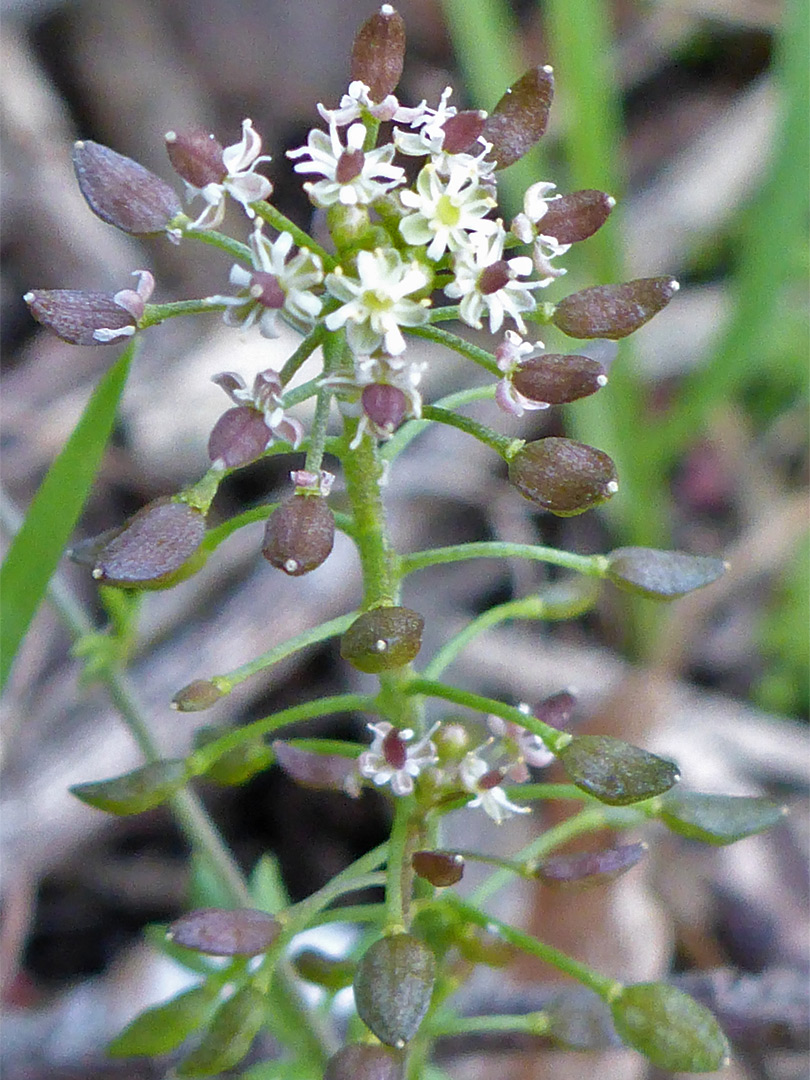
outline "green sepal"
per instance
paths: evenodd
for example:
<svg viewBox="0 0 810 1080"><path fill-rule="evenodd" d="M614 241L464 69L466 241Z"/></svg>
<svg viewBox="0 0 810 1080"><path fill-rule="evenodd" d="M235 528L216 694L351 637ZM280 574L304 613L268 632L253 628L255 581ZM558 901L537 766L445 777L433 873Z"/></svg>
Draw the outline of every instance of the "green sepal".
<svg viewBox="0 0 810 1080"><path fill-rule="evenodd" d="M150 763L121 776L102 781L92 782L71 786L69 791L81 801L92 807L121 816L138 814L162 804L183 787L188 778L185 762L181 759L168 759Z"/></svg>
<svg viewBox="0 0 810 1080"><path fill-rule="evenodd" d="M612 1018L618 1034L626 1044L640 1052L659 1068L674 1072L710 1072L721 1068L728 1061L729 1045L717 1021L710 1011L682 991L663 983L643 983L625 987L611 1003Z"/></svg>
<svg viewBox="0 0 810 1080"><path fill-rule="evenodd" d="M182 993L168 1001L148 1009L136 1017L108 1046L107 1053L112 1057L156 1056L168 1053L182 1044L194 1031L207 1025L214 1008L217 996L217 989L207 986L199 986Z"/></svg>
<svg viewBox="0 0 810 1080"><path fill-rule="evenodd" d="M576 736L558 752L558 756L568 776L576 786L608 805L624 806L648 799L668 791L679 779L679 770L674 763L612 737L596 735Z"/></svg>
<svg viewBox="0 0 810 1080"><path fill-rule="evenodd" d="M267 1003L264 995L251 983L240 989L227 1001L218 1008L209 1029L200 1044L177 1068L177 1075L185 1077L207 1077L215 1075L238 1064L247 1054L253 1041L264 1022Z"/></svg>
<svg viewBox="0 0 810 1080"><path fill-rule="evenodd" d="M657 815L671 831L683 836L717 846L723 846L763 831L778 823L786 813L785 807L765 797L754 797L719 795L685 791L670 792L662 799Z"/></svg>
<svg viewBox="0 0 810 1080"><path fill-rule="evenodd" d="M727 565L722 559L704 556L697 556L677 551L665 551L640 547L625 547L609 552L606 575L620 589L650 598L666 600L675 599L714 582L726 572Z"/></svg>

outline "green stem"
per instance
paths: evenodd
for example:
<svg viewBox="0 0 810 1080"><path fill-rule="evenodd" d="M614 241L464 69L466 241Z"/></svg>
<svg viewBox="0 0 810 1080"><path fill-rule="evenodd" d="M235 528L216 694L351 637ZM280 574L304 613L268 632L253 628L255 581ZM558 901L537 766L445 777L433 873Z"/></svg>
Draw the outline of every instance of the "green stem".
<svg viewBox="0 0 810 1080"><path fill-rule="evenodd" d="M426 326L406 328L406 333L447 347L473 361L497 378L501 378L503 374L499 368L496 360L493 354L454 334L434 326Z"/></svg>
<svg viewBox="0 0 810 1080"><path fill-rule="evenodd" d="M282 384L285 388L297 372L308 358L323 341L327 332L323 324L318 324L300 344L287 360L278 375Z"/></svg>
<svg viewBox="0 0 810 1080"><path fill-rule="evenodd" d="M200 298L200 299L172 302L164 304L150 304L145 306L144 313L138 323L138 329L143 330L155 325L159 325L166 320L174 317L207 313L227 310L228 305L214 298Z"/></svg>
<svg viewBox="0 0 810 1080"><path fill-rule="evenodd" d="M394 801L394 815L388 842L386 897L386 933L406 932L410 924L410 903L413 873L407 856L410 824L414 801L411 797L400 797Z"/></svg>
<svg viewBox="0 0 810 1080"><path fill-rule="evenodd" d="M437 422L456 428L474 437L484 444L490 447L507 460L522 446L525 440L512 438L500 435L488 427L468 417L462 416L437 406L425 406L421 412L425 420Z"/></svg>
<svg viewBox="0 0 810 1080"><path fill-rule="evenodd" d="M252 253L250 247L226 235L213 230L196 229L190 228L191 221L186 215L180 214L169 226L181 229L183 239L191 239L223 251L239 261L252 265Z"/></svg>
<svg viewBox="0 0 810 1080"><path fill-rule="evenodd" d="M380 452L382 460L389 462L395 460L410 443L416 437L430 426L431 420L409 420L402 425L391 439L383 445ZM495 385L491 385L483 387L475 387L446 396L435 403L435 407L442 407L448 409L455 408L481 400L493 398L495 393Z"/></svg>
<svg viewBox="0 0 810 1080"><path fill-rule="evenodd" d="M433 323L444 321L457 321L460 316L460 309L459 305L448 305L438 308L432 308L429 313L429 322Z"/></svg>
<svg viewBox="0 0 810 1080"><path fill-rule="evenodd" d="M545 1013L541 1011L519 1015L487 1015L468 1017L446 1015L434 1018L430 1024L431 1035L435 1037L457 1035L501 1033L517 1033L541 1036L547 1033L549 1028L549 1016Z"/></svg>
<svg viewBox="0 0 810 1080"><path fill-rule="evenodd" d="M425 550L400 557L403 576L431 566L477 558L523 558L544 562L569 569L588 576L602 578L606 577L608 558L600 555L584 556L565 551L542 546L496 541L484 541Z"/></svg>
<svg viewBox="0 0 810 1080"><path fill-rule="evenodd" d="M380 486L383 471L375 440L366 435L355 449L346 451L342 458L344 476L354 519L353 538L357 547L363 574L363 606L365 610L381 605L396 604L399 590L395 556L388 538ZM351 440L357 429L357 421L346 421L346 439Z"/></svg>
<svg viewBox="0 0 810 1080"><path fill-rule="evenodd" d="M320 257L326 270L333 270L338 261L306 233L272 205L262 200L251 204L251 208L256 212L257 216L280 232L286 232L291 234L296 245L300 248L306 248Z"/></svg>
<svg viewBox="0 0 810 1080"><path fill-rule="evenodd" d="M287 910L284 920L288 935L298 933L309 926L333 900L347 892L384 883L384 877L377 873L378 869L387 860L389 845L384 843L366 853L340 872L320 889ZM318 922L331 921L324 918L318 918ZM376 909L381 905L369 905ZM340 914L347 909L340 908Z"/></svg>

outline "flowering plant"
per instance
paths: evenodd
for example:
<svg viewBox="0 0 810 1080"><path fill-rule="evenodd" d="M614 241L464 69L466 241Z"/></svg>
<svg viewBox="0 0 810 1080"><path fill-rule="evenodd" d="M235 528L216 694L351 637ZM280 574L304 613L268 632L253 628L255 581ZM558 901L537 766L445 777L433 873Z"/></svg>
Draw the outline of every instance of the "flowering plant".
<svg viewBox="0 0 810 1080"><path fill-rule="evenodd" d="M183 714L211 708L246 678L307 644L337 638L342 660L370 678L367 691L303 702L237 729L200 738L185 759L162 760L143 734L147 764L124 776L77 785L73 794L98 810L127 816L168 802L218 872L230 906L189 912L169 928L170 948L183 950L201 979L195 988L136 1019L110 1047L115 1055L173 1053L194 1035L196 1044L176 1059L176 1076L211 1076L241 1065L260 1031L268 1028L281 1049L266 1076L422 1077L438 1036L491 1029L566 1040L566 1003L523 1016L465 1017L451 996L476 963L488 963L486 933L554 966L586 986L618 1039L669 1071L712 1071L727 1060L727 1040L708 1010L666 983L623 985L486 913L483 902L513 874L553 885L596 884L631 869L645 851L642 844L608 846L581 858L553 854L565 838L607 826L619 831L657 819L676 832L720 845L762 830L779 818L782 809L767 801L676 792L677 765L617 739L567 730L575 699L564 690L533 707L493 700L444 680L444 672L473 635L507 619L544 617L546 601L536 594L492 609L423 662L423 616L400 603L407 577L429 566L485 556L536 559L666 601L715 581L724 571L723 560L635 547L587 557L539 545L492 542L399 554L389 536L383 496L388 466L427 422L453 426L502 457L513 486L540 510L565 518L598 507L618 492L617 469L604 451L558 435L531 441L505 436L461 411L468 402L489 397L509 414L573 403L607 387L605 353L585 344L571 354L546 353L533 328L550 323L577 342L616 341L634 332L670 302L679 286L667 276L588 288L549 304L539 294L566 272L560 260L605 223L615 202L601 190L560 194L545 180L528 187L521 212L508 222L498 215L498 173L521 158L544 133L553 94L553 70L539 65L518 80L488 114L452 107L449 88L436 104L402 105L395 95L406 47L402 19L387 3L359 29L352 56L352 81L336 109L317 106L324 125L288 154L330 238L319 244L274 207L259 134L246 118L240 143L225 148L205 131L172 131L166 137L169 159L191 198L207 204L195 219L184 212L175 189L134 162L95 142L76 143L74 161L81 190L94 213L123 231L218 246L237 259L229 278L237 293L152 305L153 275L138 270L139 287L109 294L37 289L25 295L34 317L71 343L103 345L135 336L173 316L221 312L227 325L273 337L283 319L302 339L280 371L213 376L233 402L209 434L209 471L173 498L155 501L119 528L72 549L101 584L125 591L170 587L197 571L226 535L257 518L253 511L222 529L208 529L205 517L224 478L265 455L302 450L287 499L267 508L262 554L272 566L293 577L310 573L330 558L336 527L354 540L362 567L363 595L357 611L322 624L232 672L193 678L172 701ZM296 782L357 795L365 783L389 795L393 813L390 837L299 904L288 904L259 872L246 882L189 787L195 776L239 784L275 762ZM500 824L553 793L584 804L564 833L550 830L507 859L444 849L441 824L448 811L468 806ZM290 964L299 934L336 918L334 902L369 886L384 888L384 899L344 915L371 930L356 938L349 957L356 1010L343 1047L336 996L347 982L331 965ZM416 338L453 349L491 377L487 385L426 405L420 387L426 363L411 353ZM367 717L371 743L341 743L265 738L295 722L349 711ZM87 665L126 702L120 654L86 649ZM478 895L465 899L451 891L471 859L496 868ZM228 198L240 205L251 222L247 244L220 233ZM438 326L456 320L501 337L491 352ZM350 512L337 514L329 502L336 475L323 467L326 453L337 462ZM557 762L568 784L531 783L532 772ZM300 983L320 985L327 1006L306 1011ZM297 383L301 367L321 351L317 377ZM314 408L308 427L294 411L312 399ZM582 610L578 595L556 617ZM337 435L330 426L334 404L342 420Z"/></svg>

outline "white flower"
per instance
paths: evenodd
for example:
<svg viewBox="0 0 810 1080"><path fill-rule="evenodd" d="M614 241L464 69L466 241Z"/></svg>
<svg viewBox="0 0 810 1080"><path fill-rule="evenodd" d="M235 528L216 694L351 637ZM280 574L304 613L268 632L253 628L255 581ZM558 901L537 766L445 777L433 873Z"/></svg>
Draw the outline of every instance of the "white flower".
<svg viewBox="0 0 810 1080"><path fill-rule="evenodd" d="M511 816L531 812L531 807L518 805L511 802L500 785L503 775L498 769L494 769L479 755L479 751L471 751L466 754L459 767L459 777L466 790L476 795L468 805L472 807L480 806L498 825Z"/></svg>
<svg viewBox="0 0 810 1080"><path fill-rule="evenodd" d="M414 789L414 780L424 768L431 766L438 760L435 746L430 738L439 725L434 725L426 735L412 745L408 745L415 733L410 729L396 729L388 721L367 724L375 736L369 749L359 756L358 765L359 773L379 787L389 783L394 794L400 796L410 795Z"/></svg>
<svg viewBox="0 0 810 1080"><path fill-rule="evenodd" d="M394 144L401 153L410 156L430 156L432 165L440 175L449 176L454 167L478 182L487 180L493 175L497 162L485 160L493 146L479 135L478 141L482 148L478 156L467 152L453 153L445 150L446 126L448 121L457 115L457 110L446 103L453 90L448 86L443 93L437 111L423 107L411 122L411 127L419 127L420 131L408 132L396 127L393 133ZM485 119L486 113L480 112L478 116Z"/></svg>
<svg viewBox="0 0 810 1080"><path fill-rule="evenodd" d="M571 245L559 243L555 237L543 234L539 224L547 212L549 203L561 196L548 196L555 187L553 183L540 181L530 186L524 194L523 213L517 215L510 224L510 231L524 243L533 243L532 259L537 273L548 280L545 284L566 273L565 269L552 267L550 260L567 252Z"/></svg>
<svg viewBox="0 0 810 1080"><path fill-rule="evenodd" d="M433 163L428 163L420 172L416 182L416 191L404 190L400 196L402 203L416 211L400 221L400 231L409 245L428 245L426 253L430 260L438 260L447 251L456 252L470 248L470 232L489 236L502 228L494 221L484 217L497 203L463 166L451 168L449 178L444 183Z"/></svg>
<svg viewBox="0 0 810 1080"><path fill-rule="evenodd" d="M518 277L524 277L531 273L533 268L532 260L527 256L520 256L507 260L502 257L506 233L498 221L495 236L476 238L475 242L456 254L454 261L454 280L443 289L448 297L461 299L460 316L469 325L481 329L483 314L488 313L490 333L498 333L506 316L511 317L522 333L527 332L520 312L534 310L536 302L530 291L547 285L550 280L518 281Z"/></svg>
<svg viewBox="0 0 810 1080"><path fill-rule="evenodd" d="M216 229L224 221L226 193L242 204L248 217L252 219L256 216L249 203L267 199L272 192L272 184L268 179L255 172L256 165L273 159L270 155L260 156L261 138L252 126L252 120L246 118L242 123L242 138L240 142L225 148L222 155L226 175L221 182L207 184L201 190L187 184L188 189L192 196L200 194L209 205L189 228L200 229Z"/></svg>
<svg viewBox="0 0 810 1080"><path fill-rule="evenodd" d="M230 282L245 291L238 297L214 296L207 299L228 305L223 319L227 324L247 330L257 321L263 337L273 338L278 336L276 324L279 311L297 330L307 333L322 309L322 301L309 290L323 281L322 263L319 256L302 247L292 258L288 258L294 241L290 233L282 232L272 243L263 233L263 222L258 221L249 240L253 267L251 271L236 263L230 271Z"/></svg>
<svg viewBox="0 0 810 1080"><path fill-rule="evenodd" d="M420 106L413 108L400 106L397 98L391 93L379 103L373 103L370 97L370 88L359 79L350 83L347 94L343 95L338 109L330 110L320 103L316 106L320 114L330 125L344 126L361 118L365 111L379 121L391 121L409 123L422 114L426 103L422 102Z"/></svg>
<svg viewBox="0 0 810 1080"><path fill-rule="evenodd" d="M421 418L422 399L418 386L428 365L426 361L410 361L402 355L396 357L386 356L354 356L354 376L330 376L321 380L321 385L332 386L345 393L337 402L343 415L360 418L357 430L350 444L351 449L358 447L367 432L380 439L387 439L391 437L399 420L406 418ZM397 404L401 408L392 410L398 421L390 420L392 412L390 404L383 411L388 413L385 421L379 421L376 415L380 406L369 415L366 398L362 391L371 386L390 388L387 392L399 397Z"/></svg>
<svg viewBox="0 0 810 1080"><path fill-rule="evenodd" d="M509 754L511 761L505 771L510 780L516 783L522 783L529 779L528 766L543 768L551 763L555 756L547 747L542 738L517 724L505 721L500 717L491 714L488 719L488 725L492 734L505 740L500 750ZM527 715L531 713L530 707L522 702L518 707L520 711Z"/></svg>
<svg viewBox="0 0 810 1080"><path fill-rule="evenodd" d="M287 156L294 159L308 154L311 160L294 165L295 172L319 174L326 178L316 183L305 183L304 187L311 201L319 207L326 207L338 202L347 205L367 205L403 182L404 169L390 164L395 152L393 143L366 152L362 149L367 131L362 123L353 124L347 130L345 148L341 142L337 126L330 122L329 134L317 129L310 131L306 146L287 152Z"/></svg>
<svg viewBox="0 0 810 1080"><path fill-rule="evenodd" d="M113 302L132 316L137 323L143 316L146 304L151 296L155 286L154 276L147 270L132 271L132 275L139 278L136 289L123 289L114 294ZM92 336L96 340L103 343L107 343L120 337L134 336L137 327L133 324L117 328L101 328L95 329Z"/></svg>
<svg viewBox="0 0 810 1080"><path fill-rule="evenodd" d="M304 437L303 425L296 419L285 415L282 396L283 390L279 374L273 369L267 369L256 374L251 390L239 373L229 371L212 375L212 381L221 387L238 407L223 415L212 433L213 446L209 441L209 454L214 462L220 461L228 468L254 461L274 438L288 442L296 449Z"/></svg>
<svg viewBox="0 0 810 1080"><path fill-rule="evenodd" d="M495 350L495 356L499 369L504 372L504 377L498 384L495 395L496 402L501 409L517 417L522 416L525 411L541 410L549 408L549 404L528 399L515 388L512 381L512 376L521 362L544 348L544 344L539 340L533 343L524 340L515 331L507 330L501 343Z"/></svg>
<svg viewBox="0 0 810 1080"><path fill-rule="evenodd" d="M422 326L428 319L429 300L414 301L407 299L408 295L426 288L432 280L427 270L417 262L405 263L399 253L392 249L371 251L360 251L357 256L357 279L348 277L340 266L325 278L325 284L331 295L344 302L342 306L326 316L325 325L330 332L347 325L348 343L356 355L370 355L382 346L393 357L405 351L406 344L399 326Z"/></svg>

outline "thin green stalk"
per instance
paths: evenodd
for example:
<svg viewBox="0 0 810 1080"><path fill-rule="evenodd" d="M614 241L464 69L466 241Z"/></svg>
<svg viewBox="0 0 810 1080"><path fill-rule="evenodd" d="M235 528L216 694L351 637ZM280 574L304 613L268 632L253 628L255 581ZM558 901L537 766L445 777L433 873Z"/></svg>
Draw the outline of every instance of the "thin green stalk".
<svg viewBox="0 0 810 1080"><path fill-rule="evenodd" d="M426 550L402 556L401 565L403 576L428 567L475 558L522 558L539 561L566 568L587 576L605 578L609 559L602 555L585 556L544 546L495 541L483 541Z"/></svg>
<svg viewBox="0 0 810 1080"><path fill-rule="evenodd" d="M181 214L170 223L170 227L180 228L183 238L196 241L223 251L238 260L252 265L252 253L249 246L214 230L196 229L190 228L191 220L185 215Z"/></svg>
<svg viewBox="0 0 810 1080"><path fill-rule="evenodd" d="M296 245L300 248L306 248L320 257L326 270L332 270L337 265L338 261L304 231L272 205L262 200L251 204L252 208L263 221L279 231L291 234Z"/></svg>
<svg viewBox="0 0 810 1080"><path fill-rule="evenodd" d="M388 843L386 894L386 933L406 932L410 924L409 907L413 874L407 854L410 822L414 801L412 797L402 797L395 800L393 818Z"/></svg>
<svg viewBox="0 0 810 1080"><path fill-rule="evenodd" d="M315 917L319 917L318 921L327 921L320 917L324 909L335 899L344 893L358 888L355 882L364 881L373 876L372 885L384 884L383 879L376 876L378 868L387 861L389 845L384 843L366 853L336 875L320 889L288 909L284 918L290 933L297 933L309 926ZM341 913L346 909L340 908Z"/></svg>
<svg viewBox="0 0 810 1080"><path fill-rule="evenodd" d="M539 1011L531 1013L516 1015L448 1016L434 1017L430 1023L430 1030L433 1037L460 1035L502 1033L516 1033L541 1036L548 1032L550 1024L548 1014Z"/></svg>
<svg viewBox="0 0 810 1080"><path fill-rule="evenodd" d="M437 422L456 428L475 438L479 441L493 449L500 455L508 460L526 441L501 435L484 425L468 417L462 416L437 406L425 406L422 411L422 415L425 420Z"/></svg>
<svg viewBox="0 0 810 1080"><path fill-rule="evenodd" d="M382 467L375 440L365 435L355 449L347 451L342 457L343 471L354 519L354 539L360 558L363 577L363 605L366 610L377 605L396 603L399 589L398 577L395 567L396 559L388 537L380 487ZM346 421L346 438L351 439L356 432L357 421Z"/></svg>
<svg viewBox="0 0 810 1080"><path fill-rule="evenodd" d="M430 426L431 420L411 420L402 425L391 439L383 445L380 451L381 460L389 462L394 461L416 437ZM436 401L434 407L448 409L460 407L481 400L493 398L495 393L495 385L476 387L448 395Z"/></svg>
<svg viewBox="0 0 810 1080"><path fill-rule="evenodd" d="M497 378L502 378L502 373L493 354L466 340L452 333L435 326L426 326L407 328L406 332L410 335L442 345L473 361Z"/></svg>
<svg viewBox="0 0 810 1080"><path fill-rule="evenodd" d="M308 358L323 341L327 332L323 324L319 323L300 344L287 360L280 371L279 376L282 385L286 387L293 377Z"/></svg>
<svg viewBox="0 0 810 1080"><path fill-rule="evenodd" d="M144 313L138 323L138 329L143 330L161 323L170 318L188 315L194 315L227 310L228 305L220 300L211 297L160 304L147 304Z"/></svg>

